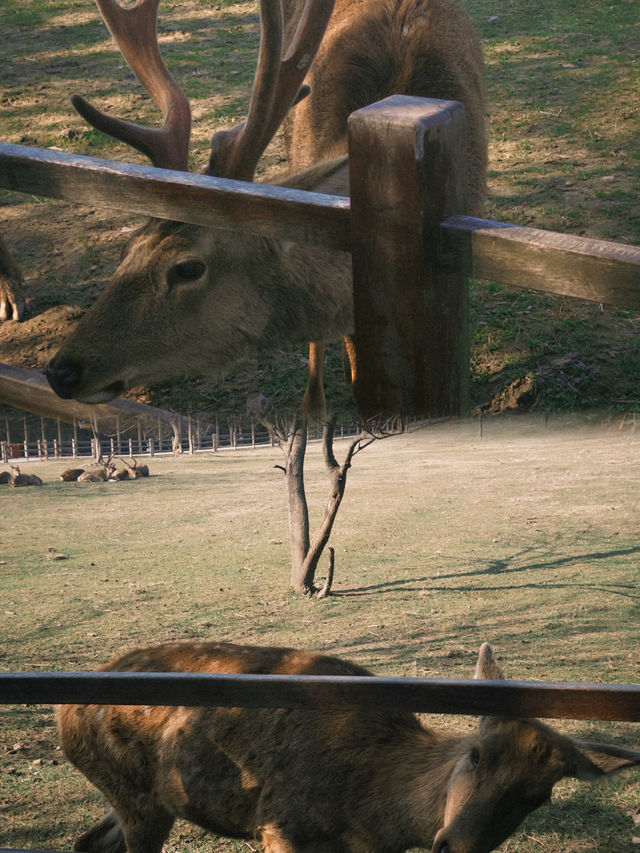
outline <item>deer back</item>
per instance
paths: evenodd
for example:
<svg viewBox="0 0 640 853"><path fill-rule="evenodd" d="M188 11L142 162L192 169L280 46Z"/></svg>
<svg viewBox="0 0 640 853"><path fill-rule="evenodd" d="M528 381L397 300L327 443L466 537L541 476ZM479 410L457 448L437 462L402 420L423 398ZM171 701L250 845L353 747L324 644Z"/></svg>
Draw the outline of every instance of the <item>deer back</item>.
<svg viewBox="0 0 640 853"><path fill-rule="evenodd" d="M487 148L485 127L486 95L483 58L479 39L470 18L457 0L367 0L336 0L332 19L307 79L311 89L310 94L291 110L285 122L285 141L290 168L295 171L307 168L319 161L346 151L346 132L348 116L354 111L393 94L400 94L460 101L464 105L467 125L467 179L466 214L481 215L486 195ZM289 21L294 21L304 0L283 0Z"/></svg>
<svg viewBox="0 0 640 853"><path fill-rule="evenodd" d="M607 772L592 760L601 745L593 745L589 756L580 745L535 720L481 719L477 732L461 736L441 735L423 725L413 714L364 709L354 711L70 705L57 708L62 745L69 759L106 795L114 811L76 842L76 849L103 851L105 838L120 835L130 850L159 849L177 816L230 837L258 838L269 853L294 853L313 850L383 853L433 845L433 853L488 853L517 827L527 814L547 800L555 783L566 774L593 780ZM113 671L367 675L367 670L342 659L296 650L188 642L137 649L106 666ZM477 677L497 677L492 654L483 646ZM640 752L614 747L616 766L640 764Z"/></svg>

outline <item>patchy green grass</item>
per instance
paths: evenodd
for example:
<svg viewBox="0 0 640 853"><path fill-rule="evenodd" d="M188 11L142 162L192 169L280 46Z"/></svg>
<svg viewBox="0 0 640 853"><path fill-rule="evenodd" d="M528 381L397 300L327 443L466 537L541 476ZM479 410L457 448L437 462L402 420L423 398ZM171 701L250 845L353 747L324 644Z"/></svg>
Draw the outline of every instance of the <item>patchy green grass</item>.
<svg viewBox="0 0 640 853"><path fill-rule="evenodd" d="M334 538L337 560L335 595L322 602L297 599L289 590L285 497L278 448L152 460L149 480L103 484L62 483L55 479L63 463L31 463L27 468L46 479L42 488L1 491L5 534L0 553L0 669L15 671L93 669L126 648L169 639L206 638L265 644L287 644L344 655L383 674L434 677L470 677L480 642L491 640L511 678L624 683L638 681L637 495L640 487L640 453L634 420L602 425L540 418L509 424L485 418L481 437L478 423L444 425L380 442L356 457ZM102 801L60 756L50 708L9 707L0 711L0 801L3 807L0 845L63 849L102 812ZM529 818L525 830L503 848L519 852L632 851L630 812L637 806L640 782L629 775L609 787L561 784L551 805ZM557 727L581 736L638 744L638 727L628 724L561 722ZM170 850L246 849L181 824L171 838ZM313 444L306 467L315 521L327 494L318 446ZM434 725L466 727L470 722L435 717Z"/></svg>
<svg viewBox="0 0 640 853"><path fill-rule="evenodd" d="M636 0L576 2L464 0L483 38L489 91L490 193L486 212L490 218L634 244L640 244L640 7ZM640 357L636 314L562 298L475 283L472 289L472 403L480 407L527 406L546 411L603 408L636 411L640 402L637 386ZM90 0L52 0L48 3L7 0L0 7L0 45L9 61L0 64L0 135L8 141L142 162L140 155L84 125L71 108L68 96L77 91L106 109L138 121L157 123L158 111L141 90L116 51ZM136 221L124 216L1 192L2 229L26 275L27 320L22 329L0 328L0 360L28 367L43 366L78 314L61 315L56 302L82 307L94 299L116 264L121 245ZM193 101L194 117L190 165L200 170L206 161L211 133L244 117L257 46L258 24L255 1L213 2L162 3L159 27L161 47L167 63ZM252 364L221 384L212 380L167 384L150 390L151 401L183 410L200 411L211 419L217 411L245 411L247 371L256 371ZM282 142L276 139L262 165L263 174L270 174L283 164ZM559 336L555 331L569 315L577 320ZM282 364L260 364L270 368L277 384ZM502 317L504 301L513 306L514 315ZM95 253L88 262L80 245ZM339 373L339 359L333 358L333 371Z"/></svg>

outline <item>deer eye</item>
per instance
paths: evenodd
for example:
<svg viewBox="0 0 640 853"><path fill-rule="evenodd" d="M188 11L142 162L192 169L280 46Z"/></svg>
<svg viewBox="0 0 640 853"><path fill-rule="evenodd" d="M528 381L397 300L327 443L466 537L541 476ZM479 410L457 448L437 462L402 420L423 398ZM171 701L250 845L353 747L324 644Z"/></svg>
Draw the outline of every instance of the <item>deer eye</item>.
<svg viewBox="0 0 640 853"><path fill-rule="evenodd" d="M168 282L170 287L185 282L192 282L197 280L202 277L206 269L205 264L199 260L187 260L174 265L170 270L168 276Z"/></svg>
<svg viewBox="0 0 640 853"><path fill-rule="evenodd" d="M469 754L469 758L471 763L473 767L477 767L480 761L480 754L478 748L473 748Z"/></svg>

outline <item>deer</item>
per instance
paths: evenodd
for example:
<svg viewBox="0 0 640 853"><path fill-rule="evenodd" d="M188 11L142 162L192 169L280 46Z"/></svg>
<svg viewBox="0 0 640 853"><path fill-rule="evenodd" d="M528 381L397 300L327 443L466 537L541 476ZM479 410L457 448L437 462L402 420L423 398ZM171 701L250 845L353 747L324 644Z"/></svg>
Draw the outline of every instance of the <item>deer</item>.
<svg viewBox="0 0 640 853"><path fill-rule="evenodd" d="M298 343L315 342L309 358L321 362L324 342L344 338L353 363L353 309L351 259L346 253L175 222L152 220L131 237L110 283L48 364L45 373L54 391L63 398L92 403L106 402L135 386L177 375L195 373L221 374L246 357ZM246 122L214 135L206 175L252 182L261 155L283 122L288 168L272 182L283 187L348 195L347 118L353 111L394 93L460 101L465 107L467 127L467 159L464 210L450 211L480 215L485 192L487 159L485 125L486 98L481 47L474 26L458 0L294 0L261 0L261 39L258 63ZM103 18L134 74L163 111L163 125L156 129L135 125L104 113L76 94L72 100L76 109L91 125L145 153L157 167L187 171L191 114L188 101L163 64L155 35L158 0L139 0L135 8L123 9L113 0L96 0Z"/></svg>
<svg viewBox="0 0 640 853"><path fill-rule="evenodd" d="M133 464L129 467L130 475L133 479L137 479L148 478L150 474L149 468L147 464L138 465L137 460L133 459Z"/></svg>
<svg viewBox="0 0 640 853"><path fill-rule="evenodd" d="M21 321L24 315L25 299L23 291L23 278L19 268L0 234L0 323L9 320Z"/></svg>
<svg viewBox="0 0 640 853"><path fill-rule="evenodd" d="M70 468L64 470L60 475L60 480L66 482L77 482L80 476L85 473L85 469L81 468Z"/></svg>
<svg viewBox="0 0 640 853"><path fill-rule="evenodd" d="M11 466L12 470L7 484L13 487L34 486L42 486L43 482L41 478L34 474L22 474L19 466Z"/></svg>
<svg viewBox="0 0 640 853"><path fill-rule="evenodd" d="M125 475L120 477L122 479L138 479L145 478L150 476L148 464L138 465L138 462L135 458L131 457L131 464L122 458L121 460L126 467L124 469L120 469L117 473Z"/></svg>
<svg viewBox="0 0 640 853"><path fill-rule="evenodd" d="M110 480L116 468L115 464L112 460L111 454L106 461L100 456L96 464L80 473L77 478L77 482L106 482Z"/></svg>
<svg viewBox="0 0 640 853"><path fill-rule="evenodd" d="M81 705L58 705L56 712L62 747L69 761L103 793L111 806L105 817L76 840L74 849L93 853L160 853L176 818L183 818L222 836L258 840L266 853L308 853L322 850L343 853L399 853L411 847L425 847L435 853L489 853L513 832L528 814L549 800L555 783L567 776L591 782L640 764L640 752L619 746L573 740L535 719L481 717L476 732L458 735L437 732L411 713L367 708L346 711L251 708ZM372 675L367 669L341 658L287 648L241 646L228 643L186 641L139 648L114 660L102 669L113 672L165 672L355 676ZM500 680L505 677L490 645L485 642L479 652L474 678Z"/></svg>

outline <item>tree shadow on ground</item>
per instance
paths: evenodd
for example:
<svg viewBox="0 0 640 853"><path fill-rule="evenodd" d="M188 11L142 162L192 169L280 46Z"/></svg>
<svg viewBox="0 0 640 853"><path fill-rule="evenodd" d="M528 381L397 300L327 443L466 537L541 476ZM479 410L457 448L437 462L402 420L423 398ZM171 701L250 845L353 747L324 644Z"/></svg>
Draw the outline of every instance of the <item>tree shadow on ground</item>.
<svg viewBox="0 0 640 853"><path fill-rule="evenodd" d="M534 550L526 549L514 554L509 558L492 560L482 568L467 572L398 579L368 586L358 587L332 591L332 596L346 598L366 596L384 591L414 591L427 583L432 591L466 592L477 588L470 586L432 586L434 581L438 582L468 577L479 577L511 573L553 569L576 564L631 556L640 553L640 545L627 548L620 548L607 551L597 551L581 554L514 565L517 561ZM594 584L541 582L524 584L526 587L535 588L541 587L550 588L587 587L592 590L597 589L627 597L640 599L640 590L633 584ZM500 590L512 588L508 586L482 586L483 591Z"/></svg>

